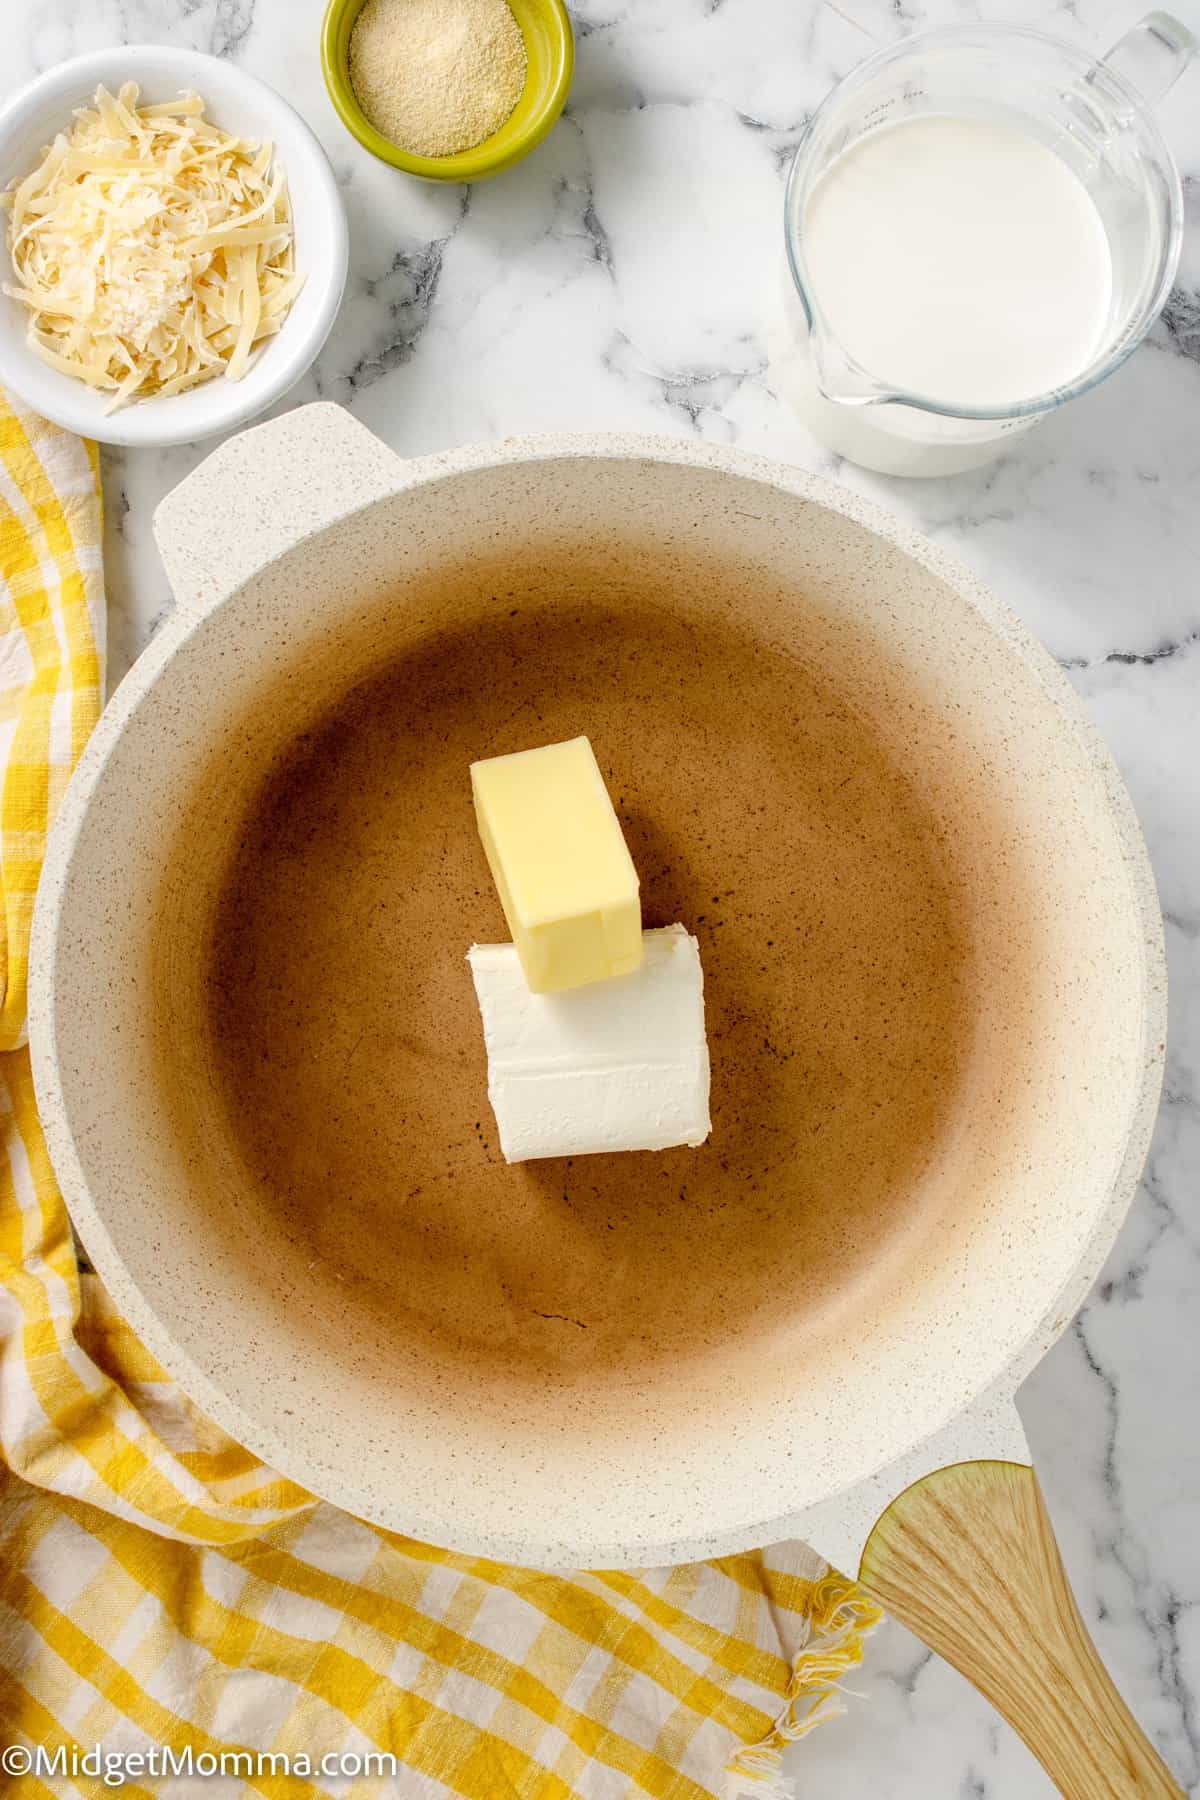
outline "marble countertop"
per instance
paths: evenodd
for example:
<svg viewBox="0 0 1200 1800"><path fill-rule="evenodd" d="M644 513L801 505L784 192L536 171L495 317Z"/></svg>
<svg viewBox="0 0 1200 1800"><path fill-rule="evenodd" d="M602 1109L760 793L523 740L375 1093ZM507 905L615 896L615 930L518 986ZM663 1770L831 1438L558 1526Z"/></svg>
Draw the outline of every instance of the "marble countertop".
<svg viewBox="0 0 1200 1800"><path fill-rule="evenodd" d="M1064 410L984 471L918 484L867 475L835 461L807 436L773 388L764 346L779 257L783 173L807 112L862 55L919 27L977 16L970 0L575 0L579 68L566 116L541 151L510 175L470 191L422 186L372 160L341 128L324 91L316 52L321 0L6 0L0 94L74 53L120 41L169 41L228 56L272 82L300 108L327 145L350 212L353 260L345 306L326 350L291 400L339 400L403 454L538 430L647 430L733 443L835 476L951 546L1019 612L1069 672L1120 763L1146 830L1167 922L1173 1014L1162 1116L1136 1204L1107 1269L1082 1314L1022 1390L1021 1408L1082 1610L1120 1686L1185 1784L1200 1785L1200 713L1200 66L1162 104L1161 121L1183 170L1191 220L1179 285L1152 338L1108 384ZM849 1714L798 1748L793 1765L800 1796L1037 1800L1052 1790L1013 1735L957 1675L890 1623L875 1638ZM202 447L104 456L112 675L120 677L172 603L149 531L153 505L205 453ZM986 16L1036 24L1099 52L1138 15L1094 0L995 0ZM1200 0L1183 0L1182 15L1200 28Z"/></svg>

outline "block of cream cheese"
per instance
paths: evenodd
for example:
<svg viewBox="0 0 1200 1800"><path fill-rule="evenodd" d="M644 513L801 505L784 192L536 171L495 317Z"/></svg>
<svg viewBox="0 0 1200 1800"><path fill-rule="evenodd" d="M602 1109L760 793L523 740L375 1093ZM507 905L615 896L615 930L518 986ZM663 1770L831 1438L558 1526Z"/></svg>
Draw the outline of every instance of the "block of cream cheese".
<svg viewBox="0 0 1200 1800"><path fill-rule="evenodd" d="M704 1020L703 979L697 941L680 925L644 932L642 965L631 974L554 995L530 993L514 945L474 946L468 956L482 1017L488 1060L488 1092L507 1161L700 1144L708 1137L710 1072Z"/></svg>
<svg viewBox="0 0 1200 1800"><path fill-rule="evenodd" d="M474 801L482 842L529 988L535 993L559 991L625 974L637 967L643 955L638 877L589 740L580 736L569 741L476 762L471 767Z"/></svg>

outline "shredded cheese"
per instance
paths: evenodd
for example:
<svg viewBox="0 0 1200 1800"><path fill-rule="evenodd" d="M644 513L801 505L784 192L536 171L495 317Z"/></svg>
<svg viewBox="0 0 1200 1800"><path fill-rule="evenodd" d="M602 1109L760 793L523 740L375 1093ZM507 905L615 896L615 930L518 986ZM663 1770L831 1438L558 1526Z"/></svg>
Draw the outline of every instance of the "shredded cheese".
<svg viewBox="0 0 1200 1800"><path fill-rule="evenodd" d="M220 374L239 380L255 350L280 329L304 279L295 272L293 231L286 183L269 144L231 136L204 118L204 103L195 93L139 109L137 83L126 83L114 98L103 86L45 152L39 166L0 197L9 214L7 240L16 279L2 290L29 308L28 344L49 365L114 395L108 410L151 394L176 394Z"/></svg>

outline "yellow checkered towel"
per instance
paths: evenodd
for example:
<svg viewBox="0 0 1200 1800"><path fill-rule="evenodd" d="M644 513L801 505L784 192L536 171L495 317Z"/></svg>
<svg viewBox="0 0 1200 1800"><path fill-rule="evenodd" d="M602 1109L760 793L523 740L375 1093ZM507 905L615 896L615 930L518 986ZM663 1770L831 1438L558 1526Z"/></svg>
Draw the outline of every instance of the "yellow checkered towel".
<svg viewBox="0 0 1200 1800"><path fill-rule="evenodd" d="M131 1795L414 1797L480 1800L700 1800L709 1795L782 1793L779 1750L836 1709L838 1678L861 1658L862 1638L878 1616L866 1598L799 1544L681 1568L553 1576L465 1557L373 1528L312 1498L231 1442L194 1409L116 1314L95 1276L81 1271L38 1122L25 1039L25 975L30 918L46 832L101 703L104 623L97 465L93 449L0 400L0 878L3 882L0 1035L0 1758L7 1795L98 1795L121 1774Z"/></svg>

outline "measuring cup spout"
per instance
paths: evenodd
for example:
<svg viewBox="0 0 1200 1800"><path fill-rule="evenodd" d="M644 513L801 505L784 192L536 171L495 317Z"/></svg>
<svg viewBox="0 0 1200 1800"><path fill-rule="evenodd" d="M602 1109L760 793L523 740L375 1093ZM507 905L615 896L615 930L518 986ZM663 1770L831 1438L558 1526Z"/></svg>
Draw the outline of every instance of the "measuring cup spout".
<svg viewBox="0 0 1200 1800"><path fill-rule="evenodd" d="M888 392L854 362L830 333L815 321L811 330L809 347L818 388L824 398L838 404L856 407L874 405L890 397Z"/></svg>

